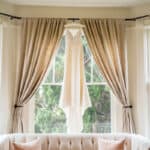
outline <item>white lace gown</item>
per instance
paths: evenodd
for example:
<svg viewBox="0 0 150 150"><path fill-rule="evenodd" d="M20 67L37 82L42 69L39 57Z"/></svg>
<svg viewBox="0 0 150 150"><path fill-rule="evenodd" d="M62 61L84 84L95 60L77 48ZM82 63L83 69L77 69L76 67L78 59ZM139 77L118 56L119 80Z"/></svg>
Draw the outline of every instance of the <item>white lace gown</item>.
<svg viewBox="0 0 150 150"><path fill-rule="evenodd" d="M84 61L83 48L82 42L81 40L82 32L80 29L74 36L68 29L66 32L66 48L65 55L66 57L65 62L64 81L61 92L60 103L60 107L65 111L67 119L67 125L68 133L78 133L82 131L83 127L82 116L85 110L86 109L91 106L91 103L85 79Z"/></svg>

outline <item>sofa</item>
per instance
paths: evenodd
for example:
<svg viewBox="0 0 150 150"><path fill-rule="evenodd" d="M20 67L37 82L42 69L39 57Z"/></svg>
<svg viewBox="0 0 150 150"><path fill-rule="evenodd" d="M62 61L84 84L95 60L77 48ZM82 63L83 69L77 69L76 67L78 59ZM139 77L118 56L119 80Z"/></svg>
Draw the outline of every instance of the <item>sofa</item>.
<svg viewBox="0 0 150 150"><path fill-rule="evenodd" d="M146 138L139 135L122 133L112 134L114 133L110 133L108 134L12 134L0 135L0 150L13 150L13 148L12 143L15 142L17 143L30 142L38 138L40 141L42 146L42 150L98 150L98 143L99 139L118 140L126 139L125 140L124 149L127 150L150 150L150 140Z"/></svg>

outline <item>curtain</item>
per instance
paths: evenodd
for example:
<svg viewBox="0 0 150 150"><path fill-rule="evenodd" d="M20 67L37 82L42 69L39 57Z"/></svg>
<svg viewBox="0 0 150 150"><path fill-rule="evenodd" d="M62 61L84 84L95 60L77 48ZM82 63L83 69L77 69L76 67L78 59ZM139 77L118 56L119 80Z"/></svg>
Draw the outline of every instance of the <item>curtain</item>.
<svg viewBox="0 0 150 150"><path fill-rule="evenodd" d="M3 27L1 23L0 24L0 86L1 88L1 84L2 76L1 78L2 74L2 45L3 39L2 41L3 37L3 33L2 35L3 31Z"/></svg>
<svg viewBox="0 0 150 150"><path fill-rule="evenodd" d="M66 34L66 52L64 78L64 82L62 88L61 96L60 101L60 106L64 111L66 113L67 121L67 127L68 133L79 133L81 132L83 127L82 116L87 108L91 106L91 103L85 79L84 66L84 59L83 48L81 38L82 34L80 30L80 28L73 36L72 32L67 29Z"/></svg>
<svg viewBox="0 0 150 150"><path fill-rule="evenodd" d="M0 69L0 94L0 120L4 120L0 122L0 133L9 133L11 129L12 111L13 111L12 107L14 102L14 92L15 94L14 86L16 78L15 79L16 69L16 52L20 44L19 40L20 38L20 21L12 20L9 19L5 17L0 17Z"/></svg>
<svg viewBox="0 0 150 150"><path fill-rule="evenodd" d="M126 33L127 39L128 58L128 62L129 80L129 86L130 90L129 95L132 100L134 104L134 109L133 109L135 116L136 131L141 134L145 136L149 136L150 135L150 131L149 124L150 126L149 117L150 119L149 110L150 103L149 101L149 97L148 93L150 93L150 91L148 91L149 80L148 75L148 69L149 63L147 58L148 58L150 50L148 48L149 43L147 35L148 35L148 29L146 24L145 23L149 20L138 20L133 24L129 24L131 25L127 27Z"/></svg>
<svg viewBox="0 0 150 150"><path fill-rule="evenodd" d="M21 48L18 54L17 67L17 81L15 85L16 92L15 99L15 105L14 107L12 132L23 132L23 128L22 115L24 105L29 101L38 88L46 72L50 62L51 62L52 58L61 38L64 28L65 19L45 19L40 18L36 19L30 18L25 18L24 20L23 18L22 29L22 39Z"/></svg>
<svg viewBox="0 0 150 150"><path fill-rule="evenodd" d="M116 96L123 106L123 131L126 132L131 132L131 133L135 132L135 128L131 110L132 106L130 104L128 97L127 71L126 52L124 46L125 37L124 33L125 29L123 20L111 19L82 19L81 21L86 27L84 28L84 32L90 47L91 51L96 62L101 72L111 89L115 96Z"/></svg>

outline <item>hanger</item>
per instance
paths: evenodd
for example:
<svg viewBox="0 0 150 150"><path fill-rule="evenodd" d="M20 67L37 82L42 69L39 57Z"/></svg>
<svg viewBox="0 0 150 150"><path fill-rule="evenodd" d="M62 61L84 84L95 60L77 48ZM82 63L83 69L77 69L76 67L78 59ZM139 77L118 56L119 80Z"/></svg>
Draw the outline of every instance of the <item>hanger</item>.
<svg viewBox="0 0 150 150"><path fill-rule="evenodd" d="M65 29L69 30L72 35L75 36L79 30L83 31L81 30L86 26L81 24L81 23L73 21L74 22L68 23L65 25Z"/></svg>
<svg viewBox="0 0 150 150"><path fill-rule="evenodd" d="M83 25L80 23L74 22L74 21L70 23L67 23L65 26L65 28L70 29L81 29L85 27L85 25Z"/></svg>

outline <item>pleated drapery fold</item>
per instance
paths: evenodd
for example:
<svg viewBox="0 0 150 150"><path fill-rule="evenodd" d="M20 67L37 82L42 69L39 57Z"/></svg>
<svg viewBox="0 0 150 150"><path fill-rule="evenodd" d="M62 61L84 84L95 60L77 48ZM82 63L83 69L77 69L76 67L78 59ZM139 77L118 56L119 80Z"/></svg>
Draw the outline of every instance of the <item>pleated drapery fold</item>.
<svg viewBox="0 0 150 150"><path fill-rule="evenodd" d="M15 95L15 103L13 117L13 122L12 131L13 133L18 132L23 132L23 124L22 119L23 107L31 98L38 88L43 79L44 76L51 61L55 51L58 45L60 40L63 33L65 21L64 19L59 19L37 18L25 18L23 19L22 30L22 39L21 48L18 54L17 67L17 81L15 85L16 90Z"/></svg>
<svg viewBox="0 0 150 150"><path fill-rule="evenodd" d="M125 47L124 42L125 44L125 25L124 20L116 19L81 19L81 24L85 25L84 32L88 42L90 48L97 65L99 68L103 76L112 90L115 96L116 96L123 106L123 131L126 132L134 133L135 131L135 127L132 114L132 107L129 100L128 95L128 91L127 70L127 63Z"/></svg>

